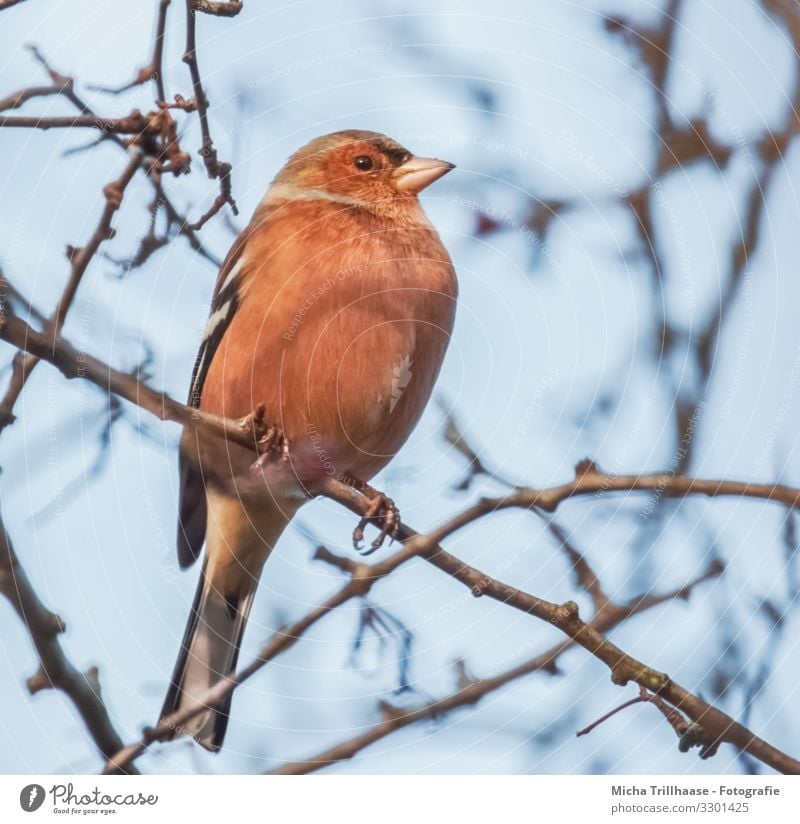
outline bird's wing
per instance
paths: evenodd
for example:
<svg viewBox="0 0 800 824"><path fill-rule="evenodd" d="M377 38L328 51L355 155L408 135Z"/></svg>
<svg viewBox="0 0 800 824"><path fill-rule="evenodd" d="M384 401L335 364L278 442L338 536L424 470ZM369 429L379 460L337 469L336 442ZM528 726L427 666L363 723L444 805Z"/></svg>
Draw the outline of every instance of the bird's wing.
<svg viewBox="0 0 800 824"><path fill-rule="evenodd" d="M204 383L212 360L240 304L239 288L245 259L242 253L250 233L245 230L230 251L222 265L213 296L211 310L202 341L195 361L187 405L199 409ZM205 537L207 511L205 481L201 468L181 454L179 461L179 514L177 542L179 565L183 568L190 566L199 556Z"/></svg>

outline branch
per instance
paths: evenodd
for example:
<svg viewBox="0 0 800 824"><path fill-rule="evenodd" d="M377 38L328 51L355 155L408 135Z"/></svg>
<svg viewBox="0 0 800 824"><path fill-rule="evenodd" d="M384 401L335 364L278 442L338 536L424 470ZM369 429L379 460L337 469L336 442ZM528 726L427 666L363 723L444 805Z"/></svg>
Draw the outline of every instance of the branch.
<svg viewBox="0 0 800 824"><path fill-rule="evenodd" d="M243 6L242 0L229 0L226 2L222 0L190 0L190 10L220 17L234 17L242 10Z"/></svg>
<svg viewBox="0 0 800 824"><path fill-rule="evenodd" d="M482 501L466 510L436 530L423 537L404 525L401 530L401 538L408 549L468 587L476 597L484 595L539 618L556 627L609 667L613 683L622 686L632 681L659 695L702 727L715 743L728 742L783 773L800 774L800 763L756 736L749 730L716 708L690 693L667 676L647 666L610 643L590 625L580 619L577 605L571 601L558 605L506 585L468 565L438 546L442 540L483 515L511 505L537 505L526 501L507 503L518 496L508 496L499 507L496 501ZM366 511L368 502L357 500L359 494L341 482L331 479L318 491L360 514ZM531 491L526 495L541 496L554 506L569 495L563 494L566 489L576 490L575 485L565 485L551 490ZM730 494L734 493L706 491L713 488L721 489L725 482L712 482L681 478L699 486L684 493L702 491L706 494ZM630 489L649 489L652 476L632 476ZM793 506L797 506L800 490L793 490ZM641 488L635 484L640 478L646 481ZM743 490L735 494L751 494L753 489ZM588 475L584 467L577 477ZM756 496L777 499L774 494Z"/></svg>
<svg viewBox="0 0 800 824"><path fill-rule="evenodd" d="M576 579L577 584L589 594L592 600L595 611L598 612L610 601L603 588L598 576L584 555L574 545L563 527L551 518L546 520L547 529L559 542L566 555Z"/></svg>
<svg viewBox="0 0 800 824"><path fill-rule="evenodd" d="M214 255L210 253L198 238L193 227L189 222L187 217L179 213L171 201L151 176L154 185L162 198L169 222L178 226L179 233L185 236L191 248L212 264L217 269L222 265L222 261Z"/></svg>
<svg viewBox="0 0 800 824"><path fill-rule="evenodd" d="M573 644L580 645L611 668L613 683L623 686L632 680L664 698L702 726L704 738L716 747L722 740L731 743L781 772L800 775L800 763L756 736L722 712L704 702L660 673L629 656L605 639L597 628L600 620L622 620L636 610L651 607L657 600L649 602L641 598L628 607L607 606L589 625L579 620L577 606L573 602L557 605L510 587L463 563L437 546L435 556L425 555L426 549L446 531L444 527L427 536L421 536L406 528L412 535L405 543L404 548L385 561L371 566L360 563L335 563L337 567L352 574L348 584L287 630L274 635L253 662L234 676L221 680L200 697L196 705L170 715L148 731L139 742L129 745L106 764L105 772L114 772L126 767L153 742L171 737L189 720L210 706L217 706L240 685L279 654L294 645L307 630L330 612L353 598L365 596L374 584L414 557L421 556L470 588L473 594L489 596L548 622L571 638L557 648L562 651ZM379 738L391 731L380 726L372 732ZM359 738L357 742L362 748L374 740L368 736ZM713 567L705 577L718 574L719 570ZM351 488L341 484L348 493L358 496ZM363 498L363 511L367 510L369 501ZM520 673L529 664L513 670ZM684 586L678 593L687 592Z"/></svg>
<svg viewBox="0 0 800 824"><path fill-rule="evenodd" d="M221 264L220 260L206 250L197 237L193 229L189 226L187 218L179 213L164 192L161 183L161 176L156 172L154 165L147 168L149 178L156 191L158 197L163 200L169 222L178 226L179 232L186 237L192 249L198 252L218 268ZM37 48L31 47L32 54L48 74L53 84L60 89L60 93L64 96L84 115L90 116L96 120L98 116L74 90L74 83L73 78L69 77L54 69ZM127 146L117 134L104 132L100 137L101 141L109 140L121 148L127 150ZM159 17L158 29L161 22Z"/></svg>
<svg viewBox="0 0 800 824"><path fill-rule="evenodd" d="M491 678L468 681L453 693L420 707L405 709L383 705L384 718L370 729L313 757L285 764L271 774L284 775L308 774L335 763L352 758L367 747L400 729L425 720L436 720L460 708L476 705L488 695L523 677L539 672L545 672L554 675L558 673L557 660L576 645L574 640L566 640L526 661ZM723 571L721 566L713 566L705 573L679 589L654 596L636 598L627 606L620 606L598 612L588 625L600 632L609 632L627 619L676 598L685 598L702 583L719 575Z"/></svg>
<svg viewBox="0 0 800 824"><path fill-rule="evenodd" d="M238 6L234 12L224 16L234 16L241 8L241 3L202 3L197 0L187 0L186 41L183 62L188 66L192 81L194 98L201 127L202 141L200 152L209 178L220 180L220 192L207 212L189 227L196 231L223 208L226 203L230 204L233 214L238 216L238 208L232 195L231 172L231 164L219 160L210 132L208 121L208 102L202 82L197 58L196 35L196 10L212 14L223 14L222 8Z"/></svg>
<svg viewBox="0 0 800 824"><path fill-rule="evenodd" d="M24 89L13 94L4 99L4 103L10 103L9 108L17 108L16 102L20 105L30 99L48 94L59 94L64 97L84 116L90 116L97 119L93 111L78 95L74 89L74 79L55 69L36 46L30 45L28 48L36 62L41 66L51 80L52 86L48 87L36 87L42 94L33 94L31 89ZM124 144L118 136L114 134L104 133L99 140L110 140L125 148Z"/></svg>
<svg viewBox="0 0 800 824"><path fill-rule="evenodd" d="M135 110L130 115L119 118L98 117L91 115L59 116L46 117L38 116L0 116L0 127L9 128L34 128L44 130L55 128L96 128L107 134L130 134L141 135L148 131L152 126L151 120Z"/></svg>
<svg viewBox="0 0 800 824"><path fill-rule="evenodd" d="M368 565L359 562L353 567L349 582L315 609L287 629L275 633L252 662L237 673L218 682L199 698L198 704L174 713L161 721L157 726L146 731L141 740L122 749L105 765L104 773L117 772L131 764L153 742L172 737L185 723L208 707L218 705L239 686L278 655L294 646L301 637L315 624L335 609L352 599L366 595L375 583L415 556L413 549L405 547L380 564Z"/></svg>
<svg viewBox="0 0 800 824"><path fill-rule="evenodd" d="M499 498L483 498L448 522L425 540L425 551L435 552L438 540L488 514L511 508L536 509L552 513L565 500L605 492L655 491L667 497L680 498L698 494L713 497L730 496L774 501L792 508L800 508L800 489L782 484L759 484L742 481L699 479L670 472L638 475L603 474L593 463L582 462L576 468L575 479L562 485L539 489L523 489ZM154 390L131 375L114 369L100 360L79 351L60 335L50 336L35 330L5 307L0 314L0 339L53 365L68 379L82 378L139 406L164 421L168 420L200 429L249 449L255 449L252 434L238 422L207 414L178 402L165 393ZM326 478L313 490L332 499L360 515L364 515L368 507L367 499L350 486L335 478ZM419 535L413 529L400 525L403 540Z"/></svg>
<svg viewBox="0 0 800 824"><path fill-rule="evenodd" d="M103 190L106 202L97 225L87 244L81 248L68 247L67 252L70 262L71 270L55 311L48 325L56 337L63 325L67 313L73 302L82 279L92 259L103 242L113 236L112 221L115 213L120 207L126 188L134 176L142 161L142 156L138 149L133 149L128 163L119 178L108 184ZM0 432L15 420L14 406L38 360L35 356L14 358L12 375L6 392L0 403Z"/></svg>
<svg viewBox="0 0 800 824"><path fill-rule="evenodd" d="M19 108L27 101L35 98L55 95L62 93L62 88L56 85L48 86L35 86L27 87L11 94L4 98L0 99L0 111Z"/></svg>
<svg viewBox="0 0 800 824"><path fill-rule="evenodd" d="M444 440L467 460L467 468L465 478L456 486L457 490L467 490L476 476L483 475L516 491L521 489L520 485L505 478L494 469L488 468L445 404L440 402L445 414L445 423L443 431ZM595 612L599 612L609 600L601 585L599 578L584 555L574 546L566 530L552 517L547 517L537 510L536 514L541 517L551 535L558 541L567 557L577 582L591 597Z"/></svg>
<svg viewBox="0 0 800 824"><path fill-rule="evenodd" d="M454 487L455 491L463 492L470 488L474 479L482 475L511 489L517 489L519 485L506 478L498 472L496 468L489 468L466 437L462 429L450 409L448 404L443 399L439 399L438 403L444 414L444 425L442 431L442 435L445 441L451 446L464 458L467 464L465 475Z"/></svg>
<svg viewBox="0 0 800 824"><path fill-rule="evenodd" d="M165 393L154 390L138 380L134 375L116 370L99 360L78 350L59 336L54 337L35 330L15 315L5 309L0 314L0 338L33 356L54 366L68 379L83 378L105 391L116 395L151 413L161 420L177 422L191 430L203 430L210 435L252 450L257 448L251 431L241 426L239 422L217 417L179 403Z"/></svg>
<svg viewBox="0 0 800 824"><path fill-rule="evenodd" d="M101 695L96 668L82 674L66 656L58 637L66 628L61 618L50 611L40 601L19 561L4 525L0 519L0 591L9 601L27 630L39 657L40 669L27 682L30 694L49 688L60 690L69 698L83 721L100 754L107 760L123 746L121 738L114 728ZM126 773L138 773L134 768L125 768Z"/></svg>
<svg viewBox="0 0 800 824"><path fill-rule="evenodd" d="M686 753L693 747L699 747L700 751L699 756L703 761L716 755L720 742L709 737L707 733L699 724L689 723L682 714L668 705L663 699L640 685L639 696L628 701L608 712L588 726L578 731L576 737L587 735L612 717L632 706L641 703L649 703L656 707L672 728L679 739L679 750Z"/></svg>
<svg viewBox="0 0 800 824"><path fill-rule="evenodd" d="M5 299L11 298L12 303L17 302L23 307L30 317L39 323L43 324L47 322L47 318L12 284L5 279L4 271L0 267L0 283L4 284Z"/></svg>
<svg viewBox="0 0 800 824"><path fill-rule="evenodd" d="M135 111L130 117L117 120L99 118L75 92L73 79L55 70L36 47L31 47L32 54L48 74L53 83L52 90L64 95L81 113L80 118L73 118L72 122L90 122L96 126L108 123L119 129L124 129L129 122L140 128L139 135L150 130L164 139L163 153L167 153L178 167L188 164L188 156L181 153L174 135L174 125L167 112L155 113L145 116ZM118 180L108 185L104 190L107 202L96 230L85 247L78 249L68 247L72 270L51 323L57 332L63 324L65 316L73 301L79 284L90 262L102 242L112 236L111 219L136 169L145 162L136 148L129 165ZM156 202L163 204L169 225L178 227L178 231L186 236L192 248L214 263L219 262L206 251L183 216L179 214L164 192L157 163L146 163L148 176L156 192ZM10 384L0 404L0 432L14 420L13 408L36 362L36 358L15 358ZM157 25L157 39L163 39L167 3L162 2ZM104 137L109 137L122 148L127 148L112 130L104 132ZM15 100L25 93L18 93L7 99ZM158 47L155 54L160 58Z"/></svg>
<svg viewBox="0 0 800 824"><path fill-rule="evenodd" d="M146 82L153 80L156 86L158 99L162 101L165 100L165 87L163 75L163 51L167 14L171 0L160 0L156 24L153 52L150 61L137 72L131 81L119 87L112 88L97 86L88 86L94 90L116 95L120 94Z"/></svg>

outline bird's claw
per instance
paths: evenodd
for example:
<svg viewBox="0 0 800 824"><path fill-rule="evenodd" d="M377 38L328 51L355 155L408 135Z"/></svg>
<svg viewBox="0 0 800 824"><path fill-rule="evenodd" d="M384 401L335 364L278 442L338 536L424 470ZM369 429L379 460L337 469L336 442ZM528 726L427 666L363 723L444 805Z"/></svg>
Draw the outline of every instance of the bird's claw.
<svg viewBox="0 0 800 824"><path fill-rule="evenodd" d="M359 521L353 533L353 548L363 556L369 556L383 545L386 537L390 537L390 543L399 537L401 521L399 510L393 501L382 493L376 492L371 499L367 510ZM368 523L373 523L380 528L379 534L369 547L363 547L364 531Z"/></svg>

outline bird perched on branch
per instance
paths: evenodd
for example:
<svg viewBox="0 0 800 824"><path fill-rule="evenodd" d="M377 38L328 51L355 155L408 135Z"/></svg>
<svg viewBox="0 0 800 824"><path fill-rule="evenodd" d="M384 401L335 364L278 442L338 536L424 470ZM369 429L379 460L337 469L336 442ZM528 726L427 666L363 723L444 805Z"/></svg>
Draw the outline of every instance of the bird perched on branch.
<svg viewBox="0 0 800 824"><path fill-rule="evenodd" d="M194 562L206 543L202 573L162 716L199 704L210 687L234 671L244 629L264 563L289 522L322 477L335 476L358 487L372 499L368 519L362 519L353 536L358 544L367 520L380 523L379 543L398 529L399 516L392 502L367 484L398 452L419 420L437 378L453 328L458 287L451 260L418 201L417 194L454 167L441 160L417 157L388 137L368 131L342 131L315 139L295 153L281 170L222 265L205 334L195 365L189 403L205 412L243 420L261 446L262 457L229 443L209 444L185 433L182 444L178 556L182 568ZM193 735L201 745L216 752L223 744L231 700L203 710L175 732Z"/></svg>

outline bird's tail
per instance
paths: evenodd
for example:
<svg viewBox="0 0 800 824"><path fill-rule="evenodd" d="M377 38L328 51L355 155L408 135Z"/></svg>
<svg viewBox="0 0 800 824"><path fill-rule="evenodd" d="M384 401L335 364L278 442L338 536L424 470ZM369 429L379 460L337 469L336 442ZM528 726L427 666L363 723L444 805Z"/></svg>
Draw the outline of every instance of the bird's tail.
<svg viewBox="0 0 800 824"><path fill-rule="evenodd" d="M223 678L235 672L241 643L254 594L254 589L237 600L227 600L207 586L204 567L197 589L181 647L161 714L162 719L177 711L200 705L202 695ZM215 752L221 748L227 727L232 697L230 693L223 702L196 715L174 731L174 735L191 735L205 748Z"/></svg>
<svg viewBox="0 0 800 824"><path fill-rule="evenodd" d="M231 694L220 704L210 707L203 704L203 697L212 686L235 672L242 639L262 567L297 507L262 506L256 517L234 499L209 493L209 513L206 556L178 658L161 713L162 720L176 711L205 706L204 710L173 731L173 735L191 735L205 748L215 752L221 748L227 727L231 704Z"/></svg>

